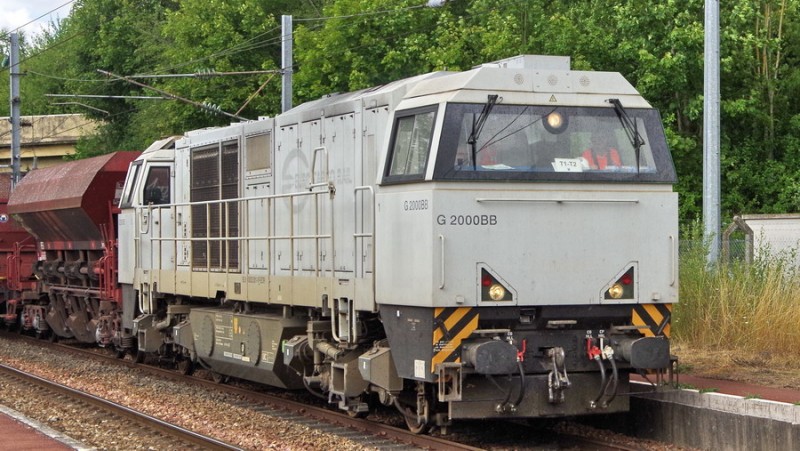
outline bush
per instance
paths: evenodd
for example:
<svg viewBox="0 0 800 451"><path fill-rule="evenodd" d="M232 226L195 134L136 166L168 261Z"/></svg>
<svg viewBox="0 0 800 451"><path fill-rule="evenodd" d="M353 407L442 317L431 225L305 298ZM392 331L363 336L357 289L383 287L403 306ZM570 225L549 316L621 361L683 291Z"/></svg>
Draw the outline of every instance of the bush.
<svg viewBox="0 0 800 451"><path fill-rule="evenodd" d="M789 363L800 363L800 284L800 273L794 265L794 256L757 255L752 263L737 261L711 266L706 263L707 245L684 246L681 253L680 284L680 302L674 307L672 329L675 342L693 349L725 350L750 354L757 353L784 358ZM693 243L702 243L702 240L689 240ZM691 234L694 239L698 235L696 231Z"/></svg>

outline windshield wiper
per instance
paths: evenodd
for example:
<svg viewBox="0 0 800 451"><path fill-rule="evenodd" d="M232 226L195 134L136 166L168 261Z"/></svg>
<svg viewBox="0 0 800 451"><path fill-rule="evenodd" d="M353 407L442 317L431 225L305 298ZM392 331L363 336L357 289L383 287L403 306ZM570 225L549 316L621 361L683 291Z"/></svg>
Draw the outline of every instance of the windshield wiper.
<svg viewBox="0 0 800 451"><path fill-rule="evenodd" d="M471 153L473 170L476 170L476 156L477 152L476 148L476 144L485 123L491 111L497 102L498 98L498 95L488 95L488 99L477 119L473 115L473 121L471 133L466 142L471 146Z"/></svg>
<svg viewBox="0 0 800 451"><path fill-rule="evenodd" d="M629 140L635 151L637 174L640 170L640 149L645 143L638 131L638 125L636 121L630 118L618 98L614 98L606 100L614 106L614 109L627 135Z"/></svg>

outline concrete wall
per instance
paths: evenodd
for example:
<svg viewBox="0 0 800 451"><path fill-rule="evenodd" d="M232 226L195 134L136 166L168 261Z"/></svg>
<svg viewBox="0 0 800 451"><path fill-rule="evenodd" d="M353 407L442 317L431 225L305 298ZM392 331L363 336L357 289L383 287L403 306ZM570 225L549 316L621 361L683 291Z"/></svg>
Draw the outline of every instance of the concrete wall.
<svg viewBox="0 0 800 451"><path fill-rule="evenodd" d="M35 157L37 167L46 167L62 161L64 156L73 154L75 150L75 145L80 137L94 133L97 127L97 123L88 119L84 115L76 114L64 114L60 115L34 116L24 116L20 119L22 123L21 138L21 170L25 172L33 168ZM8 117L0 117L0 165L10 165L11 125ZM7 168L1 168L0 173L11 171Z"/></svg>

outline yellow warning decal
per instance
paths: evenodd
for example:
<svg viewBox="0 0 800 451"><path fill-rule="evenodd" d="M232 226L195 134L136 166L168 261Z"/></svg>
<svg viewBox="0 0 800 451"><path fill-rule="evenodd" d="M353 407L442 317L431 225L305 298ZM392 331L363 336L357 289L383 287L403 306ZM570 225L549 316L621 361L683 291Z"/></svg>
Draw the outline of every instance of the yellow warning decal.
<svg viewBox="0 0 800 451"><path fill-rule="evenodd" d="M479 314L473 307L458 307L456 308L434 308L433 331L432 336L433 354L431 368L431 372L434 372L438 363L449 362L461 362L460 350L462 341L467 338L478 328Z"/></svg>
<svg viewBox="0 0 800 451"><path fill-rule="evenodd" d="M632 325L640 327L639 331L643 333L646 337L661 336L670 337L670 328L672 304L639 304L634 307L632 314Z"/></svg>

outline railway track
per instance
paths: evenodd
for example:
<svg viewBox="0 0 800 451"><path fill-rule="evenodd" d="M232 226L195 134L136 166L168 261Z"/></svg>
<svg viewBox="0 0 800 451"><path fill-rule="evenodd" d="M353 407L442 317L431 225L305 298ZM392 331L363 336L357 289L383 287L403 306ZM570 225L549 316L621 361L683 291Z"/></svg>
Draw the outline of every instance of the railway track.
<svg viewBox="0 0 800 451"><path fill-rule="evenodd" d="M86 417L101 415L112 421L120 423L119 427L136 429L135 436L145 437L156 435L160 444L166 449L190 449L223 451L242 450L240 448L177 426L121 405L69 387L60 383L48 380L0 363L0 376L7 384L16 384L34 390L37 396L50 402L64 403L65 411L86 410L93 411Z"/></svg>
<svg viewBox="0 0 800 451"><path fill-rule="evenodd" d="M368 447L380 449L407 450L454 450L477 451L483 448L462 444L438 437L414 434L407 430L361 418L355 418L339 412L267 393L253 391L249 388L235 385L224 384L198 376L187 376L173 370L151 365L141 365L129 360L122 360L96 353L91 350L78 348L58 343L52 343L47 345L65 351L117 363L146 371L151 374L174 381L203 387L213 391L224 392L238 397L242 400L237 406L304 425L309 428L336 435Z"/></svg>
<svg viewBox="0 0 800 451"><path fill-rule="evenodd" d="M477 427L473 424L455 428L453 434L446 436L416 435L405 429L380 422L384 420L354 418L334 410L308 404L308 400L300 402L282 396L278 393L264 393L263 388L256 390L249 384L222 384L196 376L186 376L174 370L152 365L142 365L127 359L117 359L113 355L100 352L94 348L88 349L61 343L52 343L23 336L2 334L7 338L14 340L24 338L27 343L54 350L59 353L70 353L81 359L89 358L136 369L157 377L202 388L210 393L226 393L235 397L237 407L302 425L310 429L338 436L372 449L411 450L472 450L504 448L527 449L570 449L631 450L644 448L606 441L601 438L586 437L565 433L547 432L546 437L536 436L529 427L498 424L495 438L487 432L484 423ZM500 444L491 442L496 439L504 442ZM394 415L394 411L386 410L390 415ZM211 449L238 449L232 448L209 448Z"/></svg>

